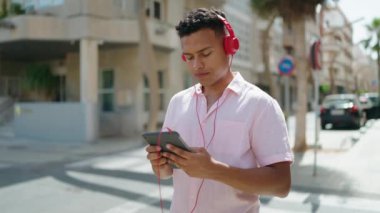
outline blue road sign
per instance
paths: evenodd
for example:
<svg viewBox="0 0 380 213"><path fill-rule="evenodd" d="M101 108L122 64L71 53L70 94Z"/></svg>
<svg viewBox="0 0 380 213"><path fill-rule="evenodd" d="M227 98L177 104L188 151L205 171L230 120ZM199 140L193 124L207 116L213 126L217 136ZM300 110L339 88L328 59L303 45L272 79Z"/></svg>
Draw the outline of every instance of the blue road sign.
<svg viewBox="0 0 380 213"><path fill-rule="evenodd" d="M283 58L282 58L279 63L278 66L278 70L281 75L290 75L293 71L295 67L295 66L294 62L292 58L288 56L287 56Z"/></svg>

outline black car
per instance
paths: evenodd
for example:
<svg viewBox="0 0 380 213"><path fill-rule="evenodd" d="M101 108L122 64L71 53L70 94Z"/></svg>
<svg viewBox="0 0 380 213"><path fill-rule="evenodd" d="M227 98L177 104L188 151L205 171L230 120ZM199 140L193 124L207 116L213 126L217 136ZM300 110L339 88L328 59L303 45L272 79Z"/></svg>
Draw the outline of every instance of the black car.
<svg viewBox="0 0 380 213"><path fill-rule="evenodd" d="M358 129L365 124L366 119L366 115L357 95L353 94L339 94L337 95L330 95L326 96L322 104L320 111L321 125L322 129L326 129L326 124L331 123L333 127L340 126L351 126Z"/></svg>
<svg viewBox="0 0 380 213"><path fill-rule="evenodd" d="M365 93L360 96L360 101L366 106L364 110L365 110L367 118L368 119L373 119L380 118L380 102L379 98L378 93Z"/></svg>

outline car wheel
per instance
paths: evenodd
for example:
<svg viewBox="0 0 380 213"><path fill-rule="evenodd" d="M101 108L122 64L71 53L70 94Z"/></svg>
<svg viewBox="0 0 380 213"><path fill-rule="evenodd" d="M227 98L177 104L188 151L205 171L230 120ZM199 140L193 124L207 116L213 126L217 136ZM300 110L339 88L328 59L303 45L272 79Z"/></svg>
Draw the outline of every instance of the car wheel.
<svg viewBox="0 0 380 213"><path fill-rule="evenodd" d="M324 131L326 128L326 123L321 122L323 123L321 123L321 127Z"/></svg>
<svg viewBox="0 0 380 213"><path fill-rule="evenodd" d="M361 118L358 119L358 120L353 123L354 130L355 129L360 129L361 125Z"/></svg>

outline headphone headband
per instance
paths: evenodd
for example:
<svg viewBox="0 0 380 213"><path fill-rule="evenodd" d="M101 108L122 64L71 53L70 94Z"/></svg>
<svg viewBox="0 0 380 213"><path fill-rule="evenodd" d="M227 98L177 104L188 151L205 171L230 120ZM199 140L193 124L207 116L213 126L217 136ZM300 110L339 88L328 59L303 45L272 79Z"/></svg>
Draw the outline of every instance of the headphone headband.
<svg viewBox="0 0 380 213"><path fill-rule="evenodd" d="M231 25L230 24L223 16L217 14L217 16L223 23L225 28L227 29L228 33L231 37L235 37L235 35Z"/></svg>
<svg viewBox="0 0 380 213"><path fill-rule="evenodd" d="M231 25L230 24L225 18L218 14L215 15L218 17L218 18L223 24L228 33L228 35L225 34L223 40L223 44L225 53L228 55L234 55L237 51L239 48L239 41L237 37L236 37ZM186 58L182 53L182 60L186 62Z"/></svg>

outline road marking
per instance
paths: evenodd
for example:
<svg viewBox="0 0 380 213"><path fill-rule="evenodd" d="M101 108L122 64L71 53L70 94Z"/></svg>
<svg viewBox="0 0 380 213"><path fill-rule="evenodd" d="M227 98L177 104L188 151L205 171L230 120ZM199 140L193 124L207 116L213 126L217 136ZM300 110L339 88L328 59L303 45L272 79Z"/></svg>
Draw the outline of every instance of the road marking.
<svg viewBox="0 0 380 213"><path fill-rule="evenodd" d="M274 206L278 206L287 205L291 204L291 206L302 206L306 208L312 206L319 206L319 208L337 208L343 210L348 210L355 211L353 210L362 211L375 212L379 212L380 206L380 201L362 198L354 197L345 197L333 195L329 195L308 193L303 193L292 191L286 198L282 199L280 198L262 197L263 201L267 200L267 202L262 202L262 208L268 208L273 209Z"/></svg>
<svg viewBox="0 0 380 213"><path fill-rule="evenodd" d="M105 213L126 213L124 212L132 213L141 211L147 208L147 206L151 206L151 205L156 203L159 202L158 191L158 190L148 193L146 197L141 197L137 199L134 201L128 201L123 204L110 209L104 212ZM165 200L170 200L173 192L172 188L168 187L163 187L165 188L161 188L162 195L162 199Z"/></svg>
<svg viewBox="0 0 380 213"><path fill-rule="evenodd" d="M0 163L0 169L4 169L9 168L13 165L10 164Z"/></svg>

